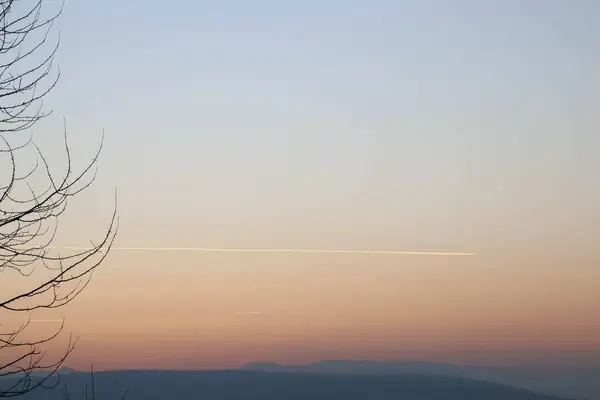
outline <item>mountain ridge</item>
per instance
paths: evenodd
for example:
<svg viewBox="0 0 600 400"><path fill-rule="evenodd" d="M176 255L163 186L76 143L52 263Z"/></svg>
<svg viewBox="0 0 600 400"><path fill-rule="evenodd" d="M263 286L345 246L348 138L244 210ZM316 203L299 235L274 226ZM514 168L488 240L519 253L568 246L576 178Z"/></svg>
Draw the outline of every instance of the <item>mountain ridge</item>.
<svg viewBox="0 0 600 400"><path fill-rule="evenodd" d="M553 367L484 367L480 366L407 360L408 361L383 362L372 360L324 360L313 363L285 365L275 362L254 362L241 366L241 370L277 373L355 374L367 374L371 375L384 374L420 374L434 376L443 376L467 378L519 387L528 390L555 395L600 400L600 367L565 368Z"/></svg>
<svg viewBox="0 0 600 400"><path fill-rule="evenodd" d="M573 397L542 394L511 386L465 378L416 374L393 375L389 374L365 374L359 375L296 373L275 373L239 370L199 371L139 370L135 371L99 371L94 373L95 398L121 398L127 391L127 400L143 400L208 398L214 400L254 399L269 400L283 399L294 400L361 400L368 398L387 400L402 398L414 400L554 400L573 400ZM21 400L64 400L63 392L59 389L67 388L72 399L86 392L91 380L89 373L69 373L61 378L61 387L54 390L37 389L22 397Z"/></svg>

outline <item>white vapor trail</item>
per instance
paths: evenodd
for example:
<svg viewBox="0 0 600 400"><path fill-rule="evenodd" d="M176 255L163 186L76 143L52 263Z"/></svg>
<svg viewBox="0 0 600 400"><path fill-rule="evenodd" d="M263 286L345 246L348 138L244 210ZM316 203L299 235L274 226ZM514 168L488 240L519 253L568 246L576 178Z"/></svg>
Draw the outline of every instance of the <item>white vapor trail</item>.
<svg viewBox="0 0 600 400"><path fill-rule="evenodd" d="M170 252L251 252L287 253L331 253L362 254L376 254L399 255L435 255L458 256L474 256L476 253L460 252L438 252L416 251L386 251L364 250L340 250L318 249L265 249L243 248L205 248L189 247L185 248L177 247L112 247L111 250L120 251L147 251ZM92 248L70 246L59 247L63 249L84 251Z"/></svg>

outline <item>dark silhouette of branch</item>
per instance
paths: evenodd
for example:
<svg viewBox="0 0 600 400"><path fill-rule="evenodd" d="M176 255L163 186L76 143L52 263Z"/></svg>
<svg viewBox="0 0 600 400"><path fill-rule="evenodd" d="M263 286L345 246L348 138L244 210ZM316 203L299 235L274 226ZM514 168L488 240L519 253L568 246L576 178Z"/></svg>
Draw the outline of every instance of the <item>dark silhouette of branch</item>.
<svg viewBox="0 0 600 400"><path fill-rule="evenodd" d="M18 0L0 0L0 132L16 132L30 129L37 121L50 114L42 112L41 101L56 85L60 76L59 70L54 77L51 73L54 59L60 40L39 60L31 64L30 60L39 53L48 42L49 34L54 23L61 14L63 3L57 12L47 18L42 18L43 0L26 1ZM39 35L39 39L35 39L34 35ZM35 41L30 45L29 40Z"/></svg>
<svg viewBox="0 0 600 400"><path fill-rule="evenodd" d="M53 63L60 40L52 44L50 38L51 28L61 13L64 3L59 4L59 10L44 18L44 0L0 0L0 318L10 313L28 314L34 310L59 308L70 302L88 285L96 267L104 261L115 238L117 228L116 205L107 229L99 241L91 244L89 249L65 255L60 253L53 244L60 217L66 209L69 199L76 196L91 185L95 179L96 169L103 141L89 163L79 173L73 170L65 123L63 148L67 164L59 177L53 172L48 159L33 139L33 135L23 136L24 132L51 113L42 111L43 99L57 84L60 74L58 69L54 72ZM0 398L20 396L38 387L55 387L59 381L57 372L77 342L70 338L65 354L55 361L44 361L43 345L54 340L63 331L64 321L55 333L33 340L22 339L31 321L11 330L0 320L0 378L11 378L9 387L0 386ZM28 283L27 287L16 294L2 288L4 281L3 274L11 274ZM34 279L33 273L43 272L44 279Z"/></svg>

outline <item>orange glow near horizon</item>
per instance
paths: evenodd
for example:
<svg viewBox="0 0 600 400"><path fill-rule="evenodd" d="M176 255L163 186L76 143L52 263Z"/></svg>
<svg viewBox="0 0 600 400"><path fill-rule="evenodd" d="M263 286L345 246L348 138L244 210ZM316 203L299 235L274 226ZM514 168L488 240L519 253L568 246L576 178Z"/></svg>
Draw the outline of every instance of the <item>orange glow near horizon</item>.
<svg viewBox="0 0 600 400"><path fill-rule="evenodd" d="M560 351L580 352L600 348L600 322L592 317L600 305L600 300L593 296L595 269L580 269L578 273L549 269L532 268L520 270L494 265L486 255L475 257L393 257L347 254L292 255L286 254L205 254L115 251L97 272L89 288L76 300L58 313L36 313L33 318L50 320L64 314L67 318L66 330L80 337L80 343L69 360L68 366L84 369L93 364L100 368L233 368L251 361L273 361L287 363L313 362L324 359L369 359L392 360L409 358L440 361L490 363L511 363L510 349L523 349L558 352L559 356L549 355L550 359L561 359ZM512 355L512 363L529 362L532 357ZM37 322L49 329L52 321Z"/></svg>

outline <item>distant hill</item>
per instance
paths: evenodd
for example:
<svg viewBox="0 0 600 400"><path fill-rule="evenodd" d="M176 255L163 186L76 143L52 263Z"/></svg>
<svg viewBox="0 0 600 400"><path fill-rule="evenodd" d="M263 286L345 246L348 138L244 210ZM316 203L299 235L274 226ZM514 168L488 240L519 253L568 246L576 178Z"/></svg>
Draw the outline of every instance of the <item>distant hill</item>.
<svg viewBox="0 0 600 400"><path fill-rule="evenodd" d="M363 400L367 399L388 400L396 399L419 400L558 400L559 398L504 385L457 377L416 374L354 374L350 376L341 374L278 373L245 371L117 371L97 372L94 376L97 399L120 399L128 388L127 400L156 400L160 399L179 400L201 399L220 400L248 399L267 400ZM85 387L90 385L90 374L73 372L62 376L62 383L67 385L71 399L85 398ZM64 400L60 388L50 390L39 389L19 398L23 400ZM0 386L9 383L2 379Z"/></svg>
<svg viewBox="0 0 600 400"><path fill-rule="evenodd" d="M271 362L261 362L251 363L241 367L242 370L281 373L285 372L292 373L359 374L419 374L469 378L519 387L529 390L553 395L580 398L591 400L600 400L600 368L583 368L517 367L488 367L468 366L440 363L418 362L380 362L368 360L328 360L306 365L283 365Z"/></svg>
<svg viewBox="0 0 600 400"><path fill-rule="evenodd" d="M299 372L322 373L348 373L371 374L394 373L429 374L442 375L466 375L472 370L479 370L479 367L465 367L452 364L421 362L416 361L400 362L392 362L388 363L369 360L328 360L306 365L283 365L276 363L262 362L251 363L241 367L241 370L247 370L269 372Z"/></svg>
<svg viewBox="0 0 600 400"><path fill-rule="evenodd" d="M65 374L74 373L83 372L67 367L63 367L58 371L61 375Z"/></svg>
<svg viewBox="0 0 600 400"><path fill-rule="evenodd" d="M30 376L33 377L44 377L51 373L51 371L47 370L35 370L30 372ZM56 372L61 375L61 376L66 374L82 372L68 367L64 367L62 368ZM11 376L16 376L23 375L23 373L17 373Z"/></svg>

